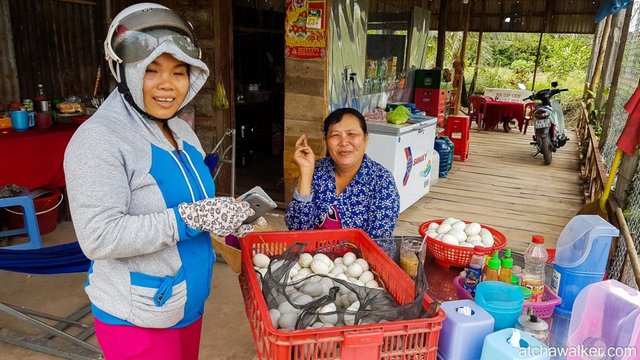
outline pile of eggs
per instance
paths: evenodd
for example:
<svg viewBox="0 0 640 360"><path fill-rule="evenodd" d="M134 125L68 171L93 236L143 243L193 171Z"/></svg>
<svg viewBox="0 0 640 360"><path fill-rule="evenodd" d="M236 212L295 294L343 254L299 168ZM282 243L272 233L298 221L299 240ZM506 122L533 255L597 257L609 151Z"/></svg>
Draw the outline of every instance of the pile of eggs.
<svg viewBox="0 0 640 360"><path fill-rule="evenodd" d="M327 255L320 253L313 255L307 252L300 255L297 262L289 271L287 283L293 284L284 288L285 294L280 294L276 296L277 307L269 310L271 321L274 328L285 330L294 330L299 316L303 310L293 306L291 302L301 307L329 293L330 289L337 286L339 290L335 302L326 305L317 310L318 315L314 322L306 328L317 328L349 325L353 325L355 320L355 313L361 308L356 293L333 279L339 279L355 285L376 289L381 289L370 269L368 262L364 258L359 258L352 252L348 252L332 261ZM254 254L253 261L254 269L264 277L269 267L274 271L283 264L283 260L272 261L266 254ZM338 312L345 313L341 320Z"/></svg>
<svg viewBox="0 0 640 360"><path fill-rule="evenodd" d="M441 224L433 223L429 224L426 233L429 237L450 245L468 247L472 248L478 246L489 248L493 247L494 243L494 238L490 231L484 228L480 224L473 222L468 224L458 219L450 217L443 220Z"/></svg>

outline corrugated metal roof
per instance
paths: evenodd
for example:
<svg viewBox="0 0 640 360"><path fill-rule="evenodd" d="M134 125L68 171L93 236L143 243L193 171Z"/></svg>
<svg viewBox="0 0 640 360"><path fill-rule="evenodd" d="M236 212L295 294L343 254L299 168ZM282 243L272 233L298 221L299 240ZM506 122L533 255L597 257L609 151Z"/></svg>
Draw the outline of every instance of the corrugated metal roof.
<svg viewBox="0 0 640 360"><path fill-rule="evenodd" d="M523 32L538 33L544 31L550 33L577 33L592 34L595 29L595 14L601 2L600 0L469 0L471 9L470 31L501 32ZM413 6L430 8L432 12L431 23L431 30L437 29L440 12L440 0L370 0L370 14L393 14L409 12ZM448 0L447 7L447 31L462 31L464 26L462 7L462 0Z"/></svg>

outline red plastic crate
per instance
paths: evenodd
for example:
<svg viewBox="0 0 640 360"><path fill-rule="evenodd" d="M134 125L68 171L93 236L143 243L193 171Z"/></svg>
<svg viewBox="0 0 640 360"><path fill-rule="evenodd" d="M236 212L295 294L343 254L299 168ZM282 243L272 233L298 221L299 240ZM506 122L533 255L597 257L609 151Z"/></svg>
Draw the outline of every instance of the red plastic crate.
<svg viewBox="0 0 640 360"><path fill-rule="evenodd" d="M467 116L449 115L446 122L445 135L449 137L454 144L454 155L460 157L460 160L464 162L468 157L469 152L470 122L469 117Z"/></svg>
<svg viewBox="0 0 640 360"><path fill-rule="evenodd" d="M242 239L242 270L239 278L247 315L251 328L259 359L327 360L331 359L342 360L371 359L399 360L404 359L436 359L439 333L445 316L441 309L434 318L395 321L375 324L369 324L328 328L287 331L276 329L272 326L267 307L252 265L252 258L255 253L264 253L270 256L282 254L289 246L297 242L306 242L305 252L344 253L356 247L370 266L379 276L385 287L401 306L414 300L414 283L363 231L354 229L296 231L284 232L252 233ZM424 301L425 310L433 300L425 294Z"/></svg>

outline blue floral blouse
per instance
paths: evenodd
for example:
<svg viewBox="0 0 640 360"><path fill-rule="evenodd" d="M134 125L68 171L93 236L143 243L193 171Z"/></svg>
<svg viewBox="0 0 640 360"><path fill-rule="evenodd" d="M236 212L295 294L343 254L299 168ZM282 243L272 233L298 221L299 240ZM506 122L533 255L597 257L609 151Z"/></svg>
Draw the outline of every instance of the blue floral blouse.
<svg viewBox="0 0 640 360"><path fill-rule="evenodd" d="M354 178L343 191L340 196L336 195L335 170L332 159L328 157L318 160L315 166L312 184L311 195L303 196L294 191L293 198L286 212L285 223L290 230L305 230L317 228L323 221L332 205L336 205L341 222L343 228L358 228L364 230L372 239L391 238L399 215L399 194L391 172L365 154L362 165Z"/></svg>

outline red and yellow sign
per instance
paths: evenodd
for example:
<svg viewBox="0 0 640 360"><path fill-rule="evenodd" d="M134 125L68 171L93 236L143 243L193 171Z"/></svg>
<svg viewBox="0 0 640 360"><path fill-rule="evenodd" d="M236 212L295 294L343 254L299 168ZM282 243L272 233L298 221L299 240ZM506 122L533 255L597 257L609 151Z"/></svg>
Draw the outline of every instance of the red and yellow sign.
<svg viewBox="0 0 640 360"><path fill-rule="evenodd" d="M326 29L326 0L286 0L285 36L285 56L290 58L307 59L320 58L324 57L327 42Z"/></svg>

